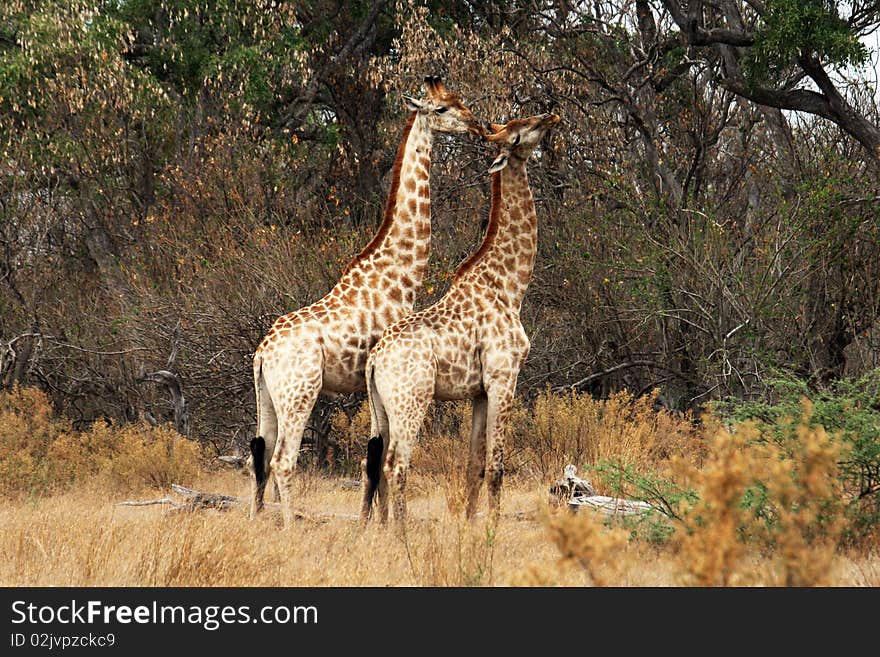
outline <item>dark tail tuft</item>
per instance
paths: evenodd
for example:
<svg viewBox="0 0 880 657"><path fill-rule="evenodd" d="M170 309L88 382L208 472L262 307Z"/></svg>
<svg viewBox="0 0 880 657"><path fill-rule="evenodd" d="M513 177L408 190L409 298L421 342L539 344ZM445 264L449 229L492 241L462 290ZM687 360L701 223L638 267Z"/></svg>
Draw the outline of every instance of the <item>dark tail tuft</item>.
<svg viewBox="0 0 880 657"><path fill-rule="evenodd" d="M250 449L252 456L254 473L258 485L264 485L266 480L265 461L264 459L266 446L263 437L257 436L250 441Z"/></svg>
<svg viewBox="0 0 880 657"><path fill-rule="evenodd" d="M370 439L367 446L367 455L366 472L369 483L367 494L369 504L371 505L379 485L382 465L381 461L383 450L383 440L381 436L377 436Z"/></svg>

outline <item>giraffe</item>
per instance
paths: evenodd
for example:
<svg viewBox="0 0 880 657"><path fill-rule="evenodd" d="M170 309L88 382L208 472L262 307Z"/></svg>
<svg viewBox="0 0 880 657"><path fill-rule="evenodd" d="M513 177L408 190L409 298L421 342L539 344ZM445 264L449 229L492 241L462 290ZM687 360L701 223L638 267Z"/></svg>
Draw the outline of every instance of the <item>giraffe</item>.
<svg viewBox="0 0 880 657"><path fill-rule="evenodd" d="M428 261L431 226L429 181L433 136L434 132L484 134L485 129L458 96L448 91L439 76L425 77L426 98L404 97L410 112L396 156L382 222L372 240L353 258L330 293L314 303L277 319L254 353L253 365L257 411L257 435L251 442L252 493L251 518L261 510L268 475L274 471L285 527L291 525L294 472L305 427L319 393L331 396L365 390L364 373L368 352L386 326L411 312Z"/></svg>
<svg viewBox="0 0 880 657"><path fill-rule="evenodd" d="M486 477L492 522L497 521L500 509L504 442L519 371L531 346L520 320L520 306L532 275L537 246L538 221L526 171L527 160L549 127L560 120L556 114L543 114L498 125L490 124L486 139L500 146L500 153L488 170L492 174L490 219L480 247L459 266L449 290L440 301L389 326L369 354L366 372L368 397L371 410L371 435L362 469L363 491L362 522L370 520L373 498L378 491L380 520L387 521L390 480L396 529L403 534L406 509L405 485L414 442L431 400L472 399L472 426L467 471L467 518L474 517L482 479Z"/></svg>

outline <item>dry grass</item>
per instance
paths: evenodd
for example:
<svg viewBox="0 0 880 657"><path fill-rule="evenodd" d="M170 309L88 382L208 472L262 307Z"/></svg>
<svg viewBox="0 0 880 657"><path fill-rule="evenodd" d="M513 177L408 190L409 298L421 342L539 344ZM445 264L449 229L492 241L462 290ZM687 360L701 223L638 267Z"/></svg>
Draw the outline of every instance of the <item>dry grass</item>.
<svg viewBox="0 0 880 657"><path fill-rule="evenodd" d="M340 479L306 469L298 477L297 507L311 518L282 531L277 510L269 510L252 523L243 508L230 511L174 512L165 507L122 507L120 499L166 497L170 480L202 490L248 497L250 485L243 473L207 469L169 429L98 427L76 434L30 391L0 395L0 477L9 492L0 504L0 585L6 586L750 586L880 586L880 557L875 539L844 550L838 547L844 524L835 477L838 457L833 441L822 429L797 428L793 449L782 450L745 424L730 432L717 425L695 431L688 421L652 411L649 403L620 396L602 403L581 397L545 397L530 412L520 408L513 442L511 476L505 480L501 523L491 531L482 517L472 524L463 519L462 508L469 415L466 405L452 405L432 411L414 459L409 505L411 519L405 542L375 523L364 531L356 520L361 492L343 487ZM654 545L585 512L575 515L547 507L547 488L566 461L587 466L599 459L616 459L641 472L662 472L696 493L696 501L682 502L670 541ZM336 417L336 430L350 446L349 461L355 461L365 418L360 412L351 423ZM759 518L741 501L758 478L765 484L768 500ZM57 485L46 485L45 472L56 472Z"/></svg>
<svg viewBox="0 0 880 657"><path fill-rule="evenodd" d="M342 517L324 522L300 521L289 531L280 530L278 512L270 511L252 523L243 509L224 512L174 513L162 507L119 507L100 490L77 490L27 503L5 502L0 508L0 550L7 557L0 564L0 584L7 586L74 585L219 586L223 585L294 586L403 585L450 586L506 583L526 565L551 566L558 556L540 523L506 518L491 538L480 521L472 527L448 515L441 496L414 499L411 508L415 519L405 544L377 525L362 532L358 523L344 516L357 512L359 492L341 489L338 480L307 475L300 488L300 508L316 513L336 513ZM246 496L250 484L238 474L222 473L192 483L202 488ZM517 491L508 496L506 508L535 508L536 502L533 492ZM569 581L578 584L576 572Z"/></svg>
<svg viewBox="0 0 880 657"><path fill-rule="evenodd" d="M150 426L144 423L119 427L99 420L87 431L75 431L65 418L54 415L48 397L37 389L16 387L0 396L0 492L10 497L37 496L60 491L85 481L99 482L107 491L137 491L148 487L167 486L174 482L194 477L201 467L201 454L197 445L185 439L167 426Z"/></svg>
<svg viewBox="0 0 880 657"><path fill-rule="evenodd" d="M587 516L551 515L546 510L543 485L506 491L501 522L493 535L480 518L473 526L449 513L443 491L413 498L410 508L414 518L405 543L377 525L362 531L357 522L345 517L356 512L360 493L341 488L337 479L307 475L300 487L299 508L312 513L332 513L341 516L325 522L300 521L289 531L280 530L278 512L270 511L252 523L244 511L177 513L162 507L119 507L102 490L83 488L29 502L3 502L0 509L0 586L417 586L682 586L690 583L684 551L626 541L620 530L611 530ZM838 555L828 564L828 586L875 586L880 584L880 558L875 554ZM737 560L741 570L753 573L750 581L730 584L779 585L779 558L746 551ZM239 473L217 473L190 483L202 489L247 495L248 483ZM525 519L514 515L520 511L533 517Z"/></svg>

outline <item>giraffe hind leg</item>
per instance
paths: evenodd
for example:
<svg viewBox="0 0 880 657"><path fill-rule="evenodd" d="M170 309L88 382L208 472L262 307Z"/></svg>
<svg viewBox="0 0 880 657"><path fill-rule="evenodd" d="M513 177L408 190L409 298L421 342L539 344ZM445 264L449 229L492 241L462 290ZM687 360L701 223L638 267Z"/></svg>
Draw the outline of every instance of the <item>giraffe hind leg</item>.
<svg viewBox="0 0 880 657"><path fill-rule="evenodd" d="M487 398L484 393L473 399L472 414L472 424L467 469L466 498L467 496L466 518L471 519L475 517L480 492L485 473L486 461L486 443Z"/></svg>
<svg viewBox="0 0 880 657"><path fill-rule="evenodd" d="M284 528L290 528L294 519L293 502L295 482L294 478L303 434L320 389L320 379L310 383L310 387L302 389L297 396L297 402L295 406L282 412L279 418L278 437L273 456L270 462L278 488Z"/></svg>

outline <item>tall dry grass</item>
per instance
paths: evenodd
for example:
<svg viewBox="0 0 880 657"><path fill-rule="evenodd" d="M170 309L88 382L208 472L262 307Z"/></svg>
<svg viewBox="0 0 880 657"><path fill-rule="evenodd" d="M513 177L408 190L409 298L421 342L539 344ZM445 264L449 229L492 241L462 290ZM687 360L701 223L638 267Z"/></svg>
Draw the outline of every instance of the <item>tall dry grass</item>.
<svg viewBox="0 0 880 657"><path fill-rule="evenodd" d="M102 421L95 422L87 431L75 431L68 419L54 415L48 396L34 388L16 387L0 396L0 492L11 497L40 495L63 490L87 481L115 491L135 491L150 487L167 487L173 482L192 478L201 468L200 448L167 426L152 426L142 423L122 426Z"/></svg>
<svg viewBox="0 0 880 657"><path fill-rule="evenodd" d="M467 404L452 404L431 410L415 459L409 505L411 518L404 541L377 524L363 530L357 520L361 492L343 486L343 479L305 468L297 478L296 505L306 517L283 531L276 508L250 522L244 507L227 511L177 512L161 506L127 507L115 504L122 499L167 496L171 480L203 490L248 497L250 485L244 473L212 469L181 445L193 446L166 429L99 425L86 432L73 432L34 391L17 390L0 396L0 471L7 494L0 503L0 584L8 586L66 585L211 586L690 586L875 586L880 584L880 559L876 544L841 550L838 545L844 527L835 475L838 456L833 438L804 422L785 451L746 424L729 431L717 424L695 429L689 419L654 411L648 401L619 396L603 402L576 395L544 395L532 409L520 408L512 442L510 475L505 481L500 523L490 528L483 513L472 523L463 519L463 477L470 418ZM647 473L661 471L695 495L681 501L671 538L662 544L643 541L632 527L588 513L573 514L547 506L547 487L567 461L585 467L603 460L615 460ZM335 427L355 463L361 439L369 429L363 409L351 419L334 417ZM46 473L70 473L56 486L24 475L28 467ZM761 483L760 513L755 512L756 481Z"/></svg>

